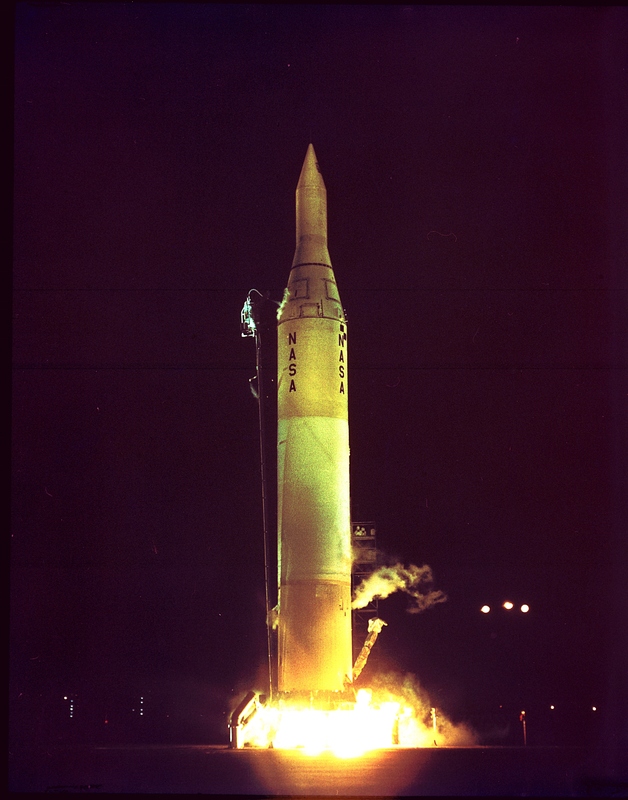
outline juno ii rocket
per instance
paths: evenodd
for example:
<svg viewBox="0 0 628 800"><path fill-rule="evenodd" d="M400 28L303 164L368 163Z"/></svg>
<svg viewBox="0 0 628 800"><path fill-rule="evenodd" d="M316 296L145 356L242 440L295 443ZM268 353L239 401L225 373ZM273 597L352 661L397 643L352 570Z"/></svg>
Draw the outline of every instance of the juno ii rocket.
<svg viewBox="0 0 628 800"><path fill-rule="evenodd" d="M277 428L278 628L277 687L280 692L341 692L352 677L351 588L351 542L347 373L347 326L327 246L326 191L313 146L309 144L296 190L296 248L286 290L278 312L277 351Z"/></svg>

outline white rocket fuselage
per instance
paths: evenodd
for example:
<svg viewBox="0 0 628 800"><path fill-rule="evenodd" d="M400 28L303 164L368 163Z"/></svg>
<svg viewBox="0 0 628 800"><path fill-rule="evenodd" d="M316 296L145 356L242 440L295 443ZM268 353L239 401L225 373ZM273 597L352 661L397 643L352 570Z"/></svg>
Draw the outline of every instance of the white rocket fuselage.
<svg viewBox="0 0 628 800"><path fill-rule="evenodd" d="M327 247L326 191L311 143L306 155L296 191L296 250L285 296L278 315L278 575L279 579L278 650L278 691L283 692L342 691L352 674L351 601L351 547L347 381L347 327Z"/></svg>

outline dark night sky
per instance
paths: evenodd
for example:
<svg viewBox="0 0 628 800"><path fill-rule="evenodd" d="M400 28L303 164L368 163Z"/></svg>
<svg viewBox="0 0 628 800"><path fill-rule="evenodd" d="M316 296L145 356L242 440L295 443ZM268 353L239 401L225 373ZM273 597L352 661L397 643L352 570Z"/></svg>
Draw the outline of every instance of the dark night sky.
<svg viewBox="0 0 628 800"><path fill-rule="evenodd" d="M15 80L13 338L12 702L72 692L101 697L168 687L218 709L252 685L266 658L257 410L247 384L256 363L252 341L239 337L239 312L251 287L282 296L294 249L294 191L309 139L315 146L328 191L330 252L350 327L350 420L353 518L377 520L379 548L391 558L431 566L449 601L417 617L400 596L379 604L389 625L376 645L385 667L415 674L453 718L471 718L477 705L505 702L617 705L625 661L624 569L626 344L626 102L628 13L625 8L209 5L65 2L16 5ZM509 598L531 604L528 617L482 616L477 609Z"/></svg>

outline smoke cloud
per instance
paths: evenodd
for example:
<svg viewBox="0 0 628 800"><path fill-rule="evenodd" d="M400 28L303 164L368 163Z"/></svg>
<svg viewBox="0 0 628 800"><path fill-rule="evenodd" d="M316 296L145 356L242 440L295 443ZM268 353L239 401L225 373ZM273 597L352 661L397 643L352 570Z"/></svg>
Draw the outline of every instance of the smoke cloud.
<svg viewBox="0 0 628 800"><path fill-rule="evenodd" d="M357 588L352 603L352 609L364 608L375 598L383 599L397 591L401 591L411 597L413 602L408 609L409 613L419 613L436 604L447 601L447 596L444 592L429 588L433 581L433 575L430 567L426 565L419 567L415 565L404 566L401 562L391 566L382 566L365 579Z"/></svg>
<svg viewBox="0 0 628 800"><path fill-rule="evenodd" d="M371 684L374 694L380 702L387 700L399 701L413 711L412 717L401 714L399 732L400 744L411 747L436 745L455 746L471 746L479 744L479 734L472 727L462 722L453 723L440 708L432 708L432 702L414 674L384 673L375 676ZM432 717L432 711L436 714L436 718Z"/></svg>

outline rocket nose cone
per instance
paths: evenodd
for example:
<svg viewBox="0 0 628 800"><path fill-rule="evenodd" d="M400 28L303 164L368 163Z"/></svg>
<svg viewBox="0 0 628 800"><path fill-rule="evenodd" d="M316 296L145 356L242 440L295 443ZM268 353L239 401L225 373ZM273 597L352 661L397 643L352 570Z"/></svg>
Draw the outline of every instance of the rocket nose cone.
<svg viewBox="0 0 628 800"><path fill-rule="evenodd" d="M326 188L316 159L316 155L312 144L309 144L296 189L296 247L293 265L310 263L329 264L330 262L327 246L327 229Z"/></svg>
<svg viewBox="0 0 628 800"><path fill-rule="evenodd" d="M304 186L324 186L322 176L313 145L310 143L307 150L300 175L297 188Z"/></svg>

